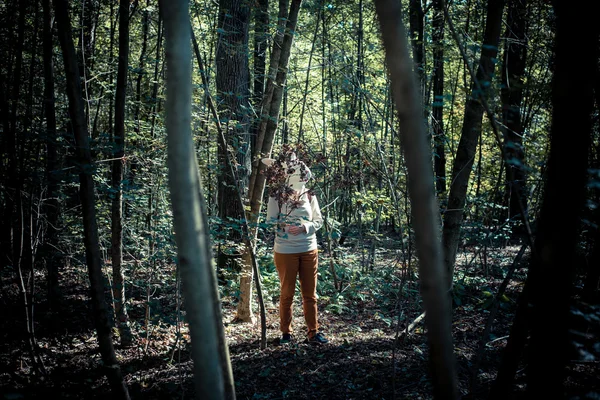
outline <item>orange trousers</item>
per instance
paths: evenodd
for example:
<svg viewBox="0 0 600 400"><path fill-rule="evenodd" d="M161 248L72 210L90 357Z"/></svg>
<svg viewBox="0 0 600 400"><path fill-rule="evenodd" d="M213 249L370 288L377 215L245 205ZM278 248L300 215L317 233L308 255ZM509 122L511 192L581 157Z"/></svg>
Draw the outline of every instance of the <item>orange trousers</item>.
<svg viewBox="0 0 600 400"><path fill-rule="evenodd" d="M302 298L302 302L305 320L308 330L308 337L313 336L318 330L316 295L318 256L318 249L302 253L286 254L276 252L274 256L275 265L279 275L280 283L280 300L279 304L280 320L280 329L282 333L292 333L292 309L296 280L297 276L299 276Z"/></svg>

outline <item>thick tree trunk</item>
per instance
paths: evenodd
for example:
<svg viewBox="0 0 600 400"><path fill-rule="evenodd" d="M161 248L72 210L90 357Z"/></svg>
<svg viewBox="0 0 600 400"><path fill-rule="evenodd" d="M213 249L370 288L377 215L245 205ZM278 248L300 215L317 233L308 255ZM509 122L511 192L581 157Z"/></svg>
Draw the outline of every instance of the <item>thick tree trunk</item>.
<svg viewBox="0 0 600 400"><path fill-rule="evenodd" d="M454 162L447 208L444 214L443 239L443 245L448 284L451 288L457 251L460 238L460 230L463 219L470 176L479 137L482 131L482 120L484 109L482 102L487 99L493 78L495 62L497 56L499 39L505 0L490 0L488 3L485 33L481 51L481 55L474 85L466 104L462 131Z"/></svg>
<svg viewBox="0 0 600 400"><path fill-rule="evenodd" d="M58 35L62 50L67 84L67 94L69 102L69 109L77 150L78 163L81 169L79 174L80 184L80 195L82 206L84 237L92 303L94 316L102 362L110 385L115 397L119 399L130 399L115 353L111 337L111 328L109 323L108 308L104 299L102 270L94 196L93 168L85 119L85 114L79 78L79 74L75 50L71 34L71 24L68 12L68 0L54 0Z"/></svg>
<svg viewBox="0 0 600 400"><path fill-rule="evenodd" d="M497 375L490 392L490 400L503 400L512 398L512 392L515 375L526 343L529 330L529 320L531 317L529 307L529 290L527 286L523 288L517 302L517 309L514 317L505 349L504 349L501 362L499 366Z"/></svg>
<svg viewBox="0 0 600 400"><path fill-rule="evenodd" d="M566 0L555 0L554 7L556 16L555 63L552 91L552 116L550 154L548 159L547 178L534 247L534 257L530 266L528 282L531 286L532 327L530 341L527 375L527 398L561 398L564 391L565 370L571 344L568 337L570 306L576 265L575 258L577 247L581 213L584 206L587 181L588 155L592 134L591 114L593 109L593 90L598 58L598 43L600 28L593 13L582 13ZM582 76L590 84L581 85ZM582 47L573 47L573 42L578 42Z"/></svg>
<svg viewBox="0 0 600 400"><path fill-rule="evenodd" d="M216 51L216 84L219 113L227 143L227 149L219 142L218 148L220 171L218 175L218 193L219 215L224 224L228 224L231 220L238 221L244 216L244 211L237 199L238 190L244 193L247 186L251 162L250 157L250 81L248 51L248 36L250 17L250 8L245 0L224 0L219 3L219 36ZM233 246L228 246L227 252L221 251L218 257L218 269L231 268L239 262L243 248L230 254ZM225 157L229 157L229 148L233 149L236 158L238 182L230 175ZM236 318L241 321L253 321L252 311L239 301ZM230 229L225 239L234 242L241 242L240 229ZM252 276L241 275L241 280L252 279Z"/></svg>
<svg viewBox="0 0 600 400"><path fill-rule="evenodd" d="M505 46L503 56L501 100L502 98L502 116L504 139L504 147L506 158L506 176L505 197L509 212L508 218L514 219L523 213L521 207L525 213L527 204L526 193L526 181L524 151L522 142L523 130L520 110L523 97L523 87L527 46L526 26L527 0L510 0L509 4Z"/></svg>
<svg viewBox="0 0 600 400"><path fill-rule="evenodd" d="M458 391L451 332L451 316L449 299L447 295L437 219L438 210L433 183L433 174L430 148L426 138L423 120L422 102L413 72L403 26L400 3L394 0L375 0L376 10L380 23L386 57L386 64L391 78L392 90L399 118L403 127L401 132L408 175L408 186L412 209L421 283L421 292L424 303L430 352L429 357L431 368L434 399L458 399Z"/></svg>
<svg viewBox="0 0 600 400"><path fill-rule="evenodd" d="M594 81L594 74L597 67L598 47L598 26L591 21L592 15L578 13L563 1L555 1L556 16L555 71L552 92L552 116L550 154L548 159L547 180L528 274L499 371L491 392L491 400L511 398L515 373L527 342L527 331L531 328L527 375L527 398L563 398L565 365L568 360L568 348L569 310L572 298L576 247L578 236L581 212L585 197L586 172L591 133L591 114L593 103L593 82L589 85L577 84L582 76ZM575 39L589 50L582 53L570 45ZM574 31L570 28L577 23L582 29ZM578 64L571 63L572 57L578 57Z"/></svg>
<svg viewBox="0 0 600 400"><path fill-rule="evenodd" d="M169 183L179 264L185 298L186 310L192 344L192 357L194 364L195 397L199 399L224 399L226 394L225 383L233 377L224 377L221 362L229 363L228 353L219 351L219 336L223 335L219 296L217 289L215 271L213 266L208 221L191 132L191 97L192 91L191 68L191 30L187 1L163 0L160 4L165 27L167 72L167 85L166 122L168 138L168 153ZM235 397L232 391L229 396Z"/></svg>
<svg viewBox="0 0 600 400"><path fill-rule="evenodd" d="M590 304L597 304L599 297L598 288L600 280L600 210L596 210L595 216L596 230L593 241L593 246L590 254L588 258L586 276L582 296L584 300Z"/></svg>
<svg viewBox="0 0 600 400"><path fill-rule="evenodd" d="M112 191L111 224L111 256L112 264L114 308L117 326L119 332L121 345L128 348L132 343L133 339L127 314L125 292L125 282L123 268L123 208L122 187L124 163L125 109L129 52L129 2L121 0L119 11L119 51L116 92L115 99L115 109L114 146L111 177Z"/></svg>
<svg viewBox="0 0 600 400"><path fill-rule="evenodd" d="M443 122L444 90L444 37L445 19L442 0L434 0L433 5L434 12L432 25L433 51L433 92L432 115L433 136L434 148L434 168L436 183L436 191L439 199L444 199L446 196L446 166L445 145L446 139Z"/></svg>

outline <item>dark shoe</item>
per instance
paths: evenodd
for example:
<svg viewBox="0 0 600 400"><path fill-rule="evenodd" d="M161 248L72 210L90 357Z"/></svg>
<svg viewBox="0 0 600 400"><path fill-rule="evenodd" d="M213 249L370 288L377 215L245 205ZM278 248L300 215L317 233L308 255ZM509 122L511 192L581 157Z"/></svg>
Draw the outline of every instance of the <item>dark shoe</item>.
<svg viewBox="0 0 600 400"><path fill-rule="evenodd" d="M289 333L284 333L280 339L280 344L287 344L291 342L292 340L292 335Z"/></svg>
<svg viewBox="0 0 600 400"><path fill-rule="evenodd" d="M329 342L327 338L320 332L319 332L314 335L315 336L309 337L308 341L309 343L320 344L325 344Z"/></svg>

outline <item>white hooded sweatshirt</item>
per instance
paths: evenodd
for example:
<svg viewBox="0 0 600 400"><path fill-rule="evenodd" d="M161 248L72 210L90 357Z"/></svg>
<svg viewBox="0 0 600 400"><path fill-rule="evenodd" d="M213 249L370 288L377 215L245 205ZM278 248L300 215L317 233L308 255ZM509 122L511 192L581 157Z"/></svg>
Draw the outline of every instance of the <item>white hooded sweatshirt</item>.
<svg viewBox="0 0 600 400"><path fill-rule="evenodd" d="M323 220L318 201L315 195L309 196L304 184L310 179L311 175L310 170L304 165L304 177L301 176L300 168L296 168L293 174L288 175L287 184L299 195L297 207L294 208L290 203L279 204L276 198L270 197L267 207L267 211L266 222L276 226L276 232L274 248L274 252L285 254L301 253L317 249L316 231L322 227ZM304 226L305 231L296 235L289 233L289 227L293 225Z"/></svg>

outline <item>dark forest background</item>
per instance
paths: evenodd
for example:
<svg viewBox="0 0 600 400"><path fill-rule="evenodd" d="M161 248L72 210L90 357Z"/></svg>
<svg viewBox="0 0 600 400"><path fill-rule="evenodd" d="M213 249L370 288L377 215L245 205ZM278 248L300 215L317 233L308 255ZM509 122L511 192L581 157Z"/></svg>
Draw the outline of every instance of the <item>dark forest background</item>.
<svg viewBox="0 0 600 400"><path fill-rule="evenodd" d="M237 0L174 2L151 0L11 0L0 3L0 328L0 390L5 398L187 398L301 399L440 398L498 399L535 398L593 399L598 397L600 238L600 31L591 11L560 0L405 0L401 1ZM267 178L259 158L293 151L308 164L314 177L308 184L319 200L325 221L319 233L319 313L329 344L318 348L299 340L290 346L278 346L278 280L272 258L272 234L264 223ZM170 116L179 112L173 100L191 91L190 142L198 172L196 180L174 192L197 194L202 203L189 209L190 220L198 216L207 247L190 273L181 267L182 245L175 237L170 147L175 141ZM436 247L423 246L421 217L413 198L410 137L414 130L409 109L416 110L430 172L423 181L435 197ZM407 43L412 73L395 76L384 16L398 16L391 25L406 27L393 43ZM432 333L436 309L448 318L448 343L439 342ZM179 54L179 48L189 52L191 78L177 87ZM437 346L450 349L449 386L442 384ZM392 89L398 81L414 82L416 97L412 100ZM444 297L428 303L428 282L443 282ZM440 247L438 269L426 267L423 254ZM214 304L192 334L197 305ZM201 396L199 375L220 388ZM293 322L300 334L304 327L299 298ZM192 288L193 279L206 283L207 288Z"/></svg>

